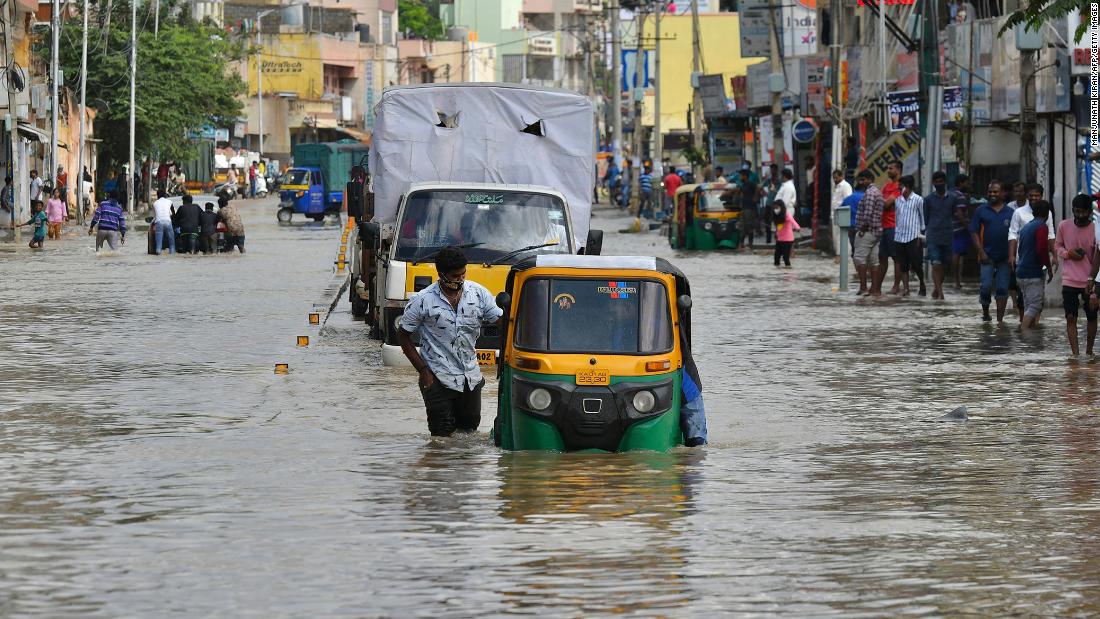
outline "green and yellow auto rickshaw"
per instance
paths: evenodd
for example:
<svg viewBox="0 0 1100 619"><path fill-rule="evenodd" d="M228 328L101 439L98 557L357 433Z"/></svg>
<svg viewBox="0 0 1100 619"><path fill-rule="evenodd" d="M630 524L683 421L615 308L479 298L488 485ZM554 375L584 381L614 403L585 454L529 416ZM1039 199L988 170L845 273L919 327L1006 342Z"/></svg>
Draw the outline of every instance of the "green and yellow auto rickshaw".
<svg viewBox="0 0 1100 619"><path fill-rule="evenodd" d="M737 185L730 183L705 183L681 186L674 195L674 209L669 234L670 246L675 249L696 249L701 250L736 249L740 242L740 191Z"/></svg>
<svg viewBox="0 0 1100 619"><path fill-rule="evenodd" d="M664 451L684 443L680 424L684 362L690 362L690 292L685 275L664 259L649 257L562 255L536 256L512 266L505 288L496 301L505 310L499 359L498 415L493 437L506 450L607 451L653 450Z"/></svg>

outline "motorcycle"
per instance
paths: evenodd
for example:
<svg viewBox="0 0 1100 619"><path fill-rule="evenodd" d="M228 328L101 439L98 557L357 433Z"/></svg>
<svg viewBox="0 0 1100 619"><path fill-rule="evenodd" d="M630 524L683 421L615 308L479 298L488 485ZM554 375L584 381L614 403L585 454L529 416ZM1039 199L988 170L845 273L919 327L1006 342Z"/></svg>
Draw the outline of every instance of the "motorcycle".
<svg viewBox="0 0 1100 619"><path fill-rule="evenodd" d="M215 186L214 195L220 198L224 197L227 201L237 197L237 189L236 185L232 185L227 182Z"/></svg>
<svg viewBox="0 0 1100 619"><path fill-rule="evenodd" d="M255 197L260 198L265 198L268 194L268 186L265 178L261 175L257 175L256 180L256 184Z"/></svg>

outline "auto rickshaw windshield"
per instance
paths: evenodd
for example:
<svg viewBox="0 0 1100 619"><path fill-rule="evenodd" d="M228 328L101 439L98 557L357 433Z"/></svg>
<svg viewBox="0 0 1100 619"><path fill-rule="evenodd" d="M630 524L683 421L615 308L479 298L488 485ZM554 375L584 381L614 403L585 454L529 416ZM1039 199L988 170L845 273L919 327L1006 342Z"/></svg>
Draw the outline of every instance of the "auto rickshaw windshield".
<svg viewBox="0 0 1100 619"><path fill-rule="evenodd" d="M517 314L514 343L517 348L531 351L565 353L659 354L669 352L673 347L672 325L667 290L661 282L644 280L570 279L535 278L524 283Z"/></svg>
<svg viewBox="0 0 1100 619"><path fill-rule="evenodd" d="M309 185L310 179L310 171L305 169L291 169L288 174L288 177L285 184L290 185Z"/></svg>
<svg viewBox="0 0 1100 619"><path fill-rule="evenodd" d="M521 248L551 243L557 244L526 253L517 259L539 253L573 253L566 226L564 202L556 196L527 192L446 190L415 192L408 198L400 224L395 260L410 261L432 249L453 245L467 245L466 254L471 262L488 262Z"/></svg>
<svg viewBox="0 0 1100 619"><path fill-rule="evenodd" d="M700 191L698 206L698 210L702 212L723 212L735 208L739 195L738 191L735 187L731 186L729 188L721 189L711 189Z"/></svg>

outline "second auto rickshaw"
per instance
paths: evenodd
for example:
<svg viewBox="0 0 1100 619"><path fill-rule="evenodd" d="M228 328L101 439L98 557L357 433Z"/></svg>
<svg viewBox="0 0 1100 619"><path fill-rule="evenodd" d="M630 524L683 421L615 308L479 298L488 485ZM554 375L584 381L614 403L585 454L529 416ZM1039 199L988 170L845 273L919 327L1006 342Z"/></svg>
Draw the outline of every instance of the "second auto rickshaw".
<svg viewBox="0 0 1100 619"><path fill-rule="evenodd" d="M738 226L741 214L739 188L733 183L704 183L682 186L677 190L674 201L674 209L669 234L670 246L675 249L691 249L710 250L722 248L735 249L739 246L741 234Z"/></svg>

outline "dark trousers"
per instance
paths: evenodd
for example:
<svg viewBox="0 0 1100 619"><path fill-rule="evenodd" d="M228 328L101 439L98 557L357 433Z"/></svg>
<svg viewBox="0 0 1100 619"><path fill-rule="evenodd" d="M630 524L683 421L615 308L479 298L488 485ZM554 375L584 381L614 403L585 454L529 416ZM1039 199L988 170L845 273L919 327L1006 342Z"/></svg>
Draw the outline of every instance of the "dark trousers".
<svg viewBox="0 0 1100 619"><path fill-rule="evenodd" d="M203 234L200 239L201 248L204 254L217 253L218 249L217 236L216 234Z"/></svg>
<svg viewBox="0 0 1100 619"><path fill-rule="evenodd" d="M898 261L898 266L902 273L915 272L921 285L924 286L923 258L922 243L920 239L915 239L905 243L895 243L896 257Z"/></svg>
<svg viewBox="0 0 1100 619"><path fill-rule="evenodd" d="M421 390L425 405L429 430L433 436L449 436L457 430L468 432L476 431L480 422L481 400L481 392L484 385L484 379L471 390L468 386L461 392L444 387L436 378L430 387Z"/></svg>
<svg viewBox="0 0 1100 619"><path fill-rule="evenodd" d="M790 258L793 241L779 241L777 240L775 244L774 263L775 267L780 265L780 259L782 258L786 266L791 266Z"/></svg>
<svg viewBox="0 0 1100 619"><path fill-rule="evenodd" d="M180 245L177 250L181 253L197 253L200 249L200 242L199 244L200 234L196 231L185 231L180 233Z"/></svg>
<svg viewBox="0 0 1100 619"><path fill-rule="evenodd" d="M245 252L244 244L245 242L245 235L227 235L226 251L229 252L235 247L239 250L241 254Z"/></svg>

